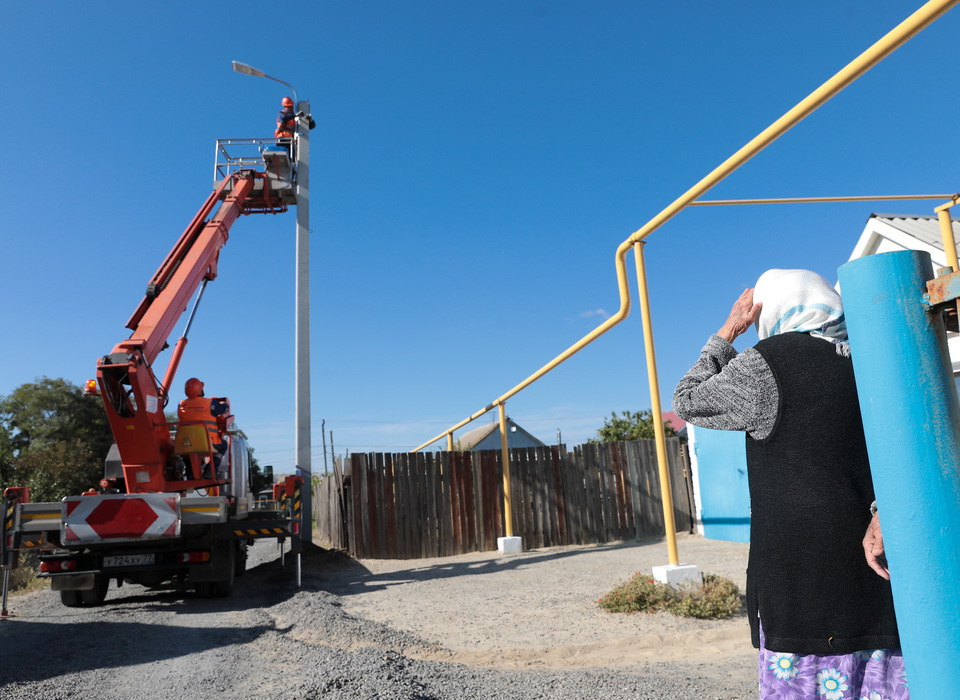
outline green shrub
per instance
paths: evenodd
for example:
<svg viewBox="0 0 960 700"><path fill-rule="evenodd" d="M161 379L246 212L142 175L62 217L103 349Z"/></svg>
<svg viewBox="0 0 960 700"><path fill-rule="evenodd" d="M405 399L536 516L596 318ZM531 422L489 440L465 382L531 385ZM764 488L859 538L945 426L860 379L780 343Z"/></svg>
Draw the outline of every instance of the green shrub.
<svg viewBox="0 0 960 700"><path fill-rule="evenodd" d="M739 589L735 583L723 577L711 574L706 574L702 585L685 586L681 587L679 599L675 606L671 611L680 616L702 619L720 619L736 615L741 609L742 605Z"/></svg>
<svg viewBox="0 0 960 700"><path fill-rule="evenodd" d="M703 619L719 619L729 617L739 612L742 606L739 589L731 580L707 573L702 584L690 584L682 586L678 590L638 573L625 583L619 585L599 600L597 605L610 612L656 612L667 611L679 616Z"/></svg>
<svg viewBox="0 0 960 700"><path fill-rule="evenodd" d="M626 582L616 587L598 601L600 607L610 612L656 612L669 609L678 594L670 586L662 584L639 573Z"/></svg>
<svg viewBox="0 0 960 700"><path fill-rule="evenodd" d="M9 585L9 589L11 593L38 590L46 585L46 579L42 579L37 577L38 558L35 552L19 552L19 566L10 570Z"/></svg>

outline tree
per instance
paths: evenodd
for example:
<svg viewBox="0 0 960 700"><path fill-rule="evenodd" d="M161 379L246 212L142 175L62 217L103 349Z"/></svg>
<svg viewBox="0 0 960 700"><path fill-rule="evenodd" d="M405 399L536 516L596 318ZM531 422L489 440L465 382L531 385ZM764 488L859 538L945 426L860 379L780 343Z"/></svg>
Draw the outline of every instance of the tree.
<svg viewBox="0 0 960 700"><path fill-rule="evenodd" d="M4 485L18 484L31 487L32 500L57 500L68 495L78 495L81 491L97 485L103 474L103 460L113 439L102 403L95 398L83 396L81 389L66 380L43 377L35 382L22 385L11 394L0 399L0 479Z"/></svg>
<svg viewBox="0 0 960 700"><path fill-rule="evenodd" d="M632 413L622 410L620 418L612 411L609 419L605 418L603 427L597 431L597 438L590 439L591 443L612 442L655 439L655 435L653 423L653 414L649 409ZM666 437L677 437L677 432L668 424L664 424L664 432Z"/></svg>
<svg viewBox="0 0 960 700"><path fill-rule="evenodd" d="M267 466L261 469L257 460L254 455L254 449L248 447L248 453L250 468L250 486L253 497L257 497L260 491L271 487L274 479L272 466Z"/></svg>
<svg viewBox="0 0 960 700"><path fill-rule="evenodd" d="M14 471L13 463L14 461L14 455L9 434L4 427L0 423L0 486L13 483Z"/></svg>
<svg viewBox="0 0 960 700"><path fill-rule="evenodd" d="M96 487L103 476L102 461L94 456L87 445L80 440L69 442L59 442L28 450L16 460L18 475L23 474L27 476L25 484L31 489L31 500L37 502L51 502L60 500L65 496L75 496L90 488Z"/></svg>

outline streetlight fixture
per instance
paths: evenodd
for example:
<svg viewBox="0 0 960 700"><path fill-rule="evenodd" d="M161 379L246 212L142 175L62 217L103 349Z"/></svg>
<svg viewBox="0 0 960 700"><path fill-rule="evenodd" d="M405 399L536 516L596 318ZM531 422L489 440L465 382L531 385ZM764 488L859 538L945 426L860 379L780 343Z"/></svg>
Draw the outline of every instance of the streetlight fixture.
<svg viewBox="0 0 960 700"><path fill-rule="evenodd" d="M298 102L295 88L287 82L268 75L262 71L237 61L232 61L233 70L242 74L269 79L287 86L293 92L297 113L307 115L306 119L297 117L297 146L295 151L296 193L297 216L296 221L296 263L295 344L295 463L297 472L304 480L301 499L303 521L300 529L302 541L312 543L312 487L310 364L309 265L309 131L314 121L310 118L310 101Z"/></svg>
<svg viewBox="0 0 960 700"><path fill-rule="evenodd" d="M233 70L239 73L255 77L261 77L276 81L287 86L293 92L295 103L299 102L295 88L287 82L271 76L258 69L243 63L236 61L232 61Z"/></svg>

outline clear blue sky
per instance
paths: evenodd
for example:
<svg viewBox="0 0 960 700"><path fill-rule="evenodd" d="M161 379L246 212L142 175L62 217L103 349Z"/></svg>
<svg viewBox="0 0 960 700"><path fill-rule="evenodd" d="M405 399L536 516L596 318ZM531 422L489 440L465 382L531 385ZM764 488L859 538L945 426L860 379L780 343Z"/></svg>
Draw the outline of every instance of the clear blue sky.
<svg viewBox="0 0 960 700"><path fill-rule="evenodd" d="M319 124L311 134L312 381L314 470L322 471L321 419L333 433L337 451L408 450L486 405L592 330L619 307L613 255L622 241L919 6L911 2L699 2L296 2L287 16L263 2L70 3L38 2L2 4L0 119L4 141L2 238L0 396L43 375L80 383L95 375L96 360L128 334L123 325L141 299L146 283L211 190L215 139L270 136L284 87L231 72L230 60L246 62L295 85ZM954 9L714 189L707 198L955 192L958 98L953 82L960 13ZM651 236L646 251L661 389L666 410L674 387L740 292L769 267L807 267L835 280L871 212L932 213L933 202L688 209ZM176 384L199 375L210 394L227 395L262 464L293 470L294 221L293 213L241 218L220 257L220 277L207 289ZM544 441L578 444L593 435L609 412L650 407L639 310L628 320L508 403L508 415Z"/></svg>

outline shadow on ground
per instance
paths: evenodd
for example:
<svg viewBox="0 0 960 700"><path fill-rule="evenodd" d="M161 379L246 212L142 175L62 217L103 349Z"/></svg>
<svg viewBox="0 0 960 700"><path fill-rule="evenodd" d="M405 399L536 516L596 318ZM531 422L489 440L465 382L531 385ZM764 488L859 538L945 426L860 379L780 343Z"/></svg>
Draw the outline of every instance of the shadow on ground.
<svg viewBox="0 0 960 700"><path fill-rule="evenodd" d="M468 562L451 559L450 563L432 563L426 566L418 564L418 560L410 560L409 567L375 575L361 563L344 553L339 554L347 560L337 568L319 566L311 571L320 577L316 580L311 579L310 585L340 596L371 592L410 583L466 576L482 576L534 565L543 562L581 556L592 553L660 544L664 538L612 543L574 549L531 550L515 555L497 556L496 552L486 552L490 557Z"/></svg>

